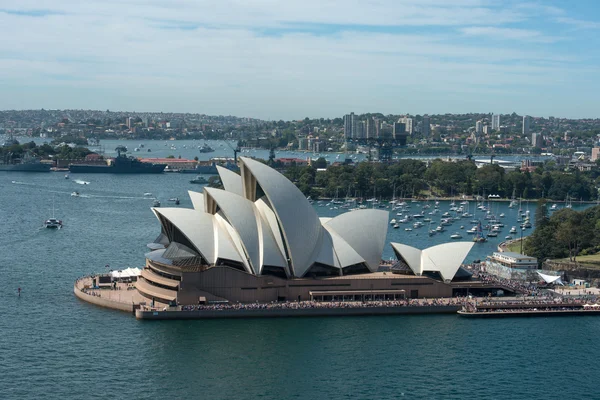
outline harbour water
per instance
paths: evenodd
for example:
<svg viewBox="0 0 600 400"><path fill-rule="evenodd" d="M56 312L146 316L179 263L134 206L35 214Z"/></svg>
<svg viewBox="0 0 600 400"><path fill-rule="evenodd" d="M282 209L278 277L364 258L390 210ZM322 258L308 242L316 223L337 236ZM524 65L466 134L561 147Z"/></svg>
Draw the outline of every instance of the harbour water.
<svg viewBox="0 0 600 400"><path fill-rule="evenodd" d="M139 321L127 314L95 307L77 300L71 291L75 278L95 272L143 265L146 244L159 234L159 225L150 211L152 198L143 195L148 192L162 201L162 206L173 206L167 199L178 196L182 207L192 207L186 192L200 187L188 183L190 176L171 174L147 176L79 175L66 179L62 173L31 174L0 173L0 275L0 397L7 399L158 398L254 399L319 398L437 399L490 398L596 398L595 378L600 372L597 361L600 352L594 340L600 332L600 317L469 320L453 316L361 317L261 320L180 321ZM425 227L404 232L407 223L389 231L388 239L422 248L450 240L448 236L462 225L469 229L469 218L450 226L444 234L428 237ZM503 203L496 212L505 212L505 228L498 238L475 246L467 261L490 254L516 222L516 211ZM55 216L64 222L63 230L41 229L43 220L51 216L54 202ZM344 210L314 204L321 216L332 216ZM388 244L383 257L394 256ZM441 202L440 209L447 212L448 202ZM418 205L413 204L410 211L416 213ZM533 217L535 205L528 205ZM80 197L70 195L78 190Z"/></svg>

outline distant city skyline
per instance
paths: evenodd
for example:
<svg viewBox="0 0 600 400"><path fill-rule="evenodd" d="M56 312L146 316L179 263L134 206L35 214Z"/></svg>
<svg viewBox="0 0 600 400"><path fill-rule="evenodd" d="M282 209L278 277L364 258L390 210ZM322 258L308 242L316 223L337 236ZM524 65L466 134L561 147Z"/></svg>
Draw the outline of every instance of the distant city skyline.
<svg viewBox="0 0 600 400"><path fill-rule="evenodd" d="M284 2L188 1L165 3L155 0L91 0L86 2L60 0L50 3L40 0L4 0L0 5L0 93L0 109L96 109L184 112L259 118L268 120L342 117L352 110L358 115L369 112L400 115L483 112L512 113L541 117L600 118L596 98L600 85L596 77L600 69L600 55L595 51L600 31L600 4L590 0L571 2L564 0L537 2L478 0L385 0L352 4L344 1L292 0Z"/></svg>

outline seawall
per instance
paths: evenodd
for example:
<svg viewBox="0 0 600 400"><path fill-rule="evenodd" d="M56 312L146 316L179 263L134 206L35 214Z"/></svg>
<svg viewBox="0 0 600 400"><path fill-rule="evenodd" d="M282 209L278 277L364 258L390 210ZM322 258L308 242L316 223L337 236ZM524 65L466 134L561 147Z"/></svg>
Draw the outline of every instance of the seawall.
<svg viewBox="0 0 600 400"><path fill-rule="evenodd" d="M293 317L360 316L393 315L426 314L456 314L461 307L459 306L400 306L398 307L371 307L349 308L314 308L292 309L259 309L227 310L206 310L184 311L151 311L138 309L134 312L137 319L158 320L201 319L234 318L272 318Z"/></svg>

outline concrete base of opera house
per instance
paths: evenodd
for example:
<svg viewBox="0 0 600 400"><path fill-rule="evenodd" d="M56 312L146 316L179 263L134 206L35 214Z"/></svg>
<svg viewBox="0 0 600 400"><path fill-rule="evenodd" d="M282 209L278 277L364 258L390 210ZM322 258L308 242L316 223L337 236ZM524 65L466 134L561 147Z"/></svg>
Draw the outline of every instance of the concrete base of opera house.
<svg viewBox="0 0 600 400"><path fill-rule="evenodd" d="M304 317L345 316L359 316L433 314L449 313L454 314L461 308L457 305L430 305L408 306L368 306L313 308L293 308L233 309L197 310L183 310L179 307L170 307L166 304L155 301L154 306L149 306L150 301L138 292L132 284L122 283L117 283L116 287L99 289L93 287L94 277L89 276L77 280L74 285L74 294L79 299L98 306L131 313L139 319L162 320L189 319L244 318Z"/></svg>

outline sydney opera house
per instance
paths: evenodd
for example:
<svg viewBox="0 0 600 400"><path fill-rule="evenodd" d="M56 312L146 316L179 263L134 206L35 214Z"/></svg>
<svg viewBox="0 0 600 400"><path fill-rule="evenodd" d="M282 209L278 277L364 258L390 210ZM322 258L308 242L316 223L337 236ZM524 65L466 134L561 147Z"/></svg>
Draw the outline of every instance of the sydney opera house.
<svg viewBox="0 0 600 400"><path fill-rule="evenodd" d="M255 302L344 299L348 300L375 299L392 299L408 297L450 297L453 292L452 281L466 272L459 267L473 243L451 243L422 250L396 243L391 245L398 258L395 272L378 272L387 238L388 211L367 209L347 212L333 218L319 218L314 208L296 186L280 173L256 160L242 157L239 161L240 173L218 167L223 189L205 187L203 193L189 192L194 208L154 208L153 211L160 223L161 232L155 242L149 244L145 267L136 283L137 290L145 297L166 303L197 304L204 301Z"/></svg>

